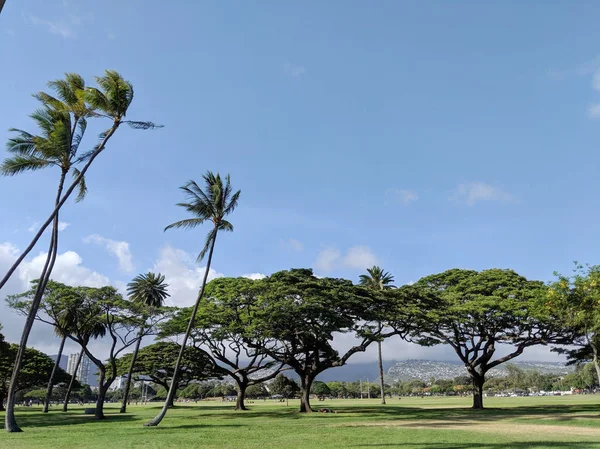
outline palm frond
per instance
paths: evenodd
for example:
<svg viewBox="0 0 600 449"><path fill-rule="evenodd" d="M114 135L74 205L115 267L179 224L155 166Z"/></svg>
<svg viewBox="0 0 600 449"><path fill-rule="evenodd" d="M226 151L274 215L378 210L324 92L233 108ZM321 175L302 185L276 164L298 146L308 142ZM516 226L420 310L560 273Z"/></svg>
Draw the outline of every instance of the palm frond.
<svg viewBox="0 0 600 449"><path fill-rule="evenodd" d="M54 164L47 160L31 156L13 156L15 157L5 159L0 166L0 173L5 176L13 176L26 171L33 171L42 169Z"/></svg>
<svg viewBox="0 0 600 449"><path fill-rule="evenodd" d="M216 226L208 233L206 239L205 244L202 250L199 254L196 261L200 263L210 249L212 241L216 236L217 230Z"/></svg>
<svg viewBox="0 0 600 449"><path fill-rule="evenodd" d="M165 126L158 124L156 124L152 122L148 121L124 121L122 122L128 124L131 128L136 129L140 129L144 130L151 129L163 128Z"/></svg>
<svg viewBox="0 0 600 449"><path fill-rule="evenodd" d="M75 201L77 202L81 202L85 197L88 191L86 181L85 182L85 177L82 177L78 185L78 193ZM71 172L74 179L76 179L81 174L80 170L75 167L73 167Z"/></svg>
<svg viewBox="0 0 600 449"><path fill-rule="evenodd" d="M169 229L176 228L180 228L189 229L194 228L200 225L206 221L206 219L202 218L193 218L191 219L186 219L175 222L169 225L164 229L165 231Z"/></svg>

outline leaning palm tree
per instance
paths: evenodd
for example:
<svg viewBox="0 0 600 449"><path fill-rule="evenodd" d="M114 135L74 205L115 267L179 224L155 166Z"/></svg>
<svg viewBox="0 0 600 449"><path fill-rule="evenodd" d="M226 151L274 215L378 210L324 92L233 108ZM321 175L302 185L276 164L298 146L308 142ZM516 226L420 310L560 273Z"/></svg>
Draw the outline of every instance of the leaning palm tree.
<svg viewBox="0 0 600 449"><path fill-rule="evenodd" d="M381 290L395 288L393 284L395 278L388 272L386 272L378 266L374 266L367 270L367 274L360 275L359 280L360 285L376 290ZM386 404L385 395L383 366L382 355L382 342L378 340L378 363L380 384L381 400L381 404ZM382 324L378 323L379 332L381 332Z"/></svg>
<svg viewBox="0 0 600 449"><path fill-rule="evenodd" d="M25 257L33 248L48 226L54 221L56 231L51 239L55 244L58 231L58 212L77 187L80 193L85 193L84 175L94 160L104 149L108 141L123 122L134 128L141 129L149 129L158 126L150 122L128 121L124 119L128 108L133 99L133 86L114 71L106 71L104 76L95 78L100 88L84 88L83 82L78 75L72 75L72 79L79 84L78 90L72 95L62 84L50 84L58 91L60 100L46 94L38 94L39 99L45 103L45 112L49 117L42 117L39 123L41 128L54 124L56 129L49 133L48 143L26 133L21 135L14 146L17 153L14 161L5 167L10 172L18 173L23 170L21 162L29 162L32 167L41 168L45 166L42 158L37 157L42 150L48 153L58 152L58 145L64 144L65 140L70 141L69 151L73 151L73 145L79 146L82 135L78 138L74 134L73 122L77 116L80 124L83 112L88 116L107 118L112 121L112 126L106 131L100 134L100 143L92 150L76 158L74 162L85 162L83 168L74 173L75 179L62 196L58 195L53 212L49 216L24 252L20 255L0 282L0 290ZM5 419L5 427L8 432L17 432L21 431L14 418L14 402L23 353L38 310L44 283L40 281L40 294L35 297L24 327L13 369L7 396L7 411ZM53 257L50 253L50 259L46 262L41 280L49 278L52 270L48 269ZM56 244L52 252L56 258ZM30 136L32 142L26 142ZM23 161L25 155L29 160ZM70 120L67 127L67 116Z"/></svg>
<svg viewBox="0 0 600 449"><path fill-rule="evenodd" d="M76 178L80 173L75 165L79 162L78 155L79 144L85 133L88 118L92 113L81 99L85 84L82 78L75 74L66 74L65 80L50 81L49 85L55 92L56 97L43 92L34 95L43 105L30 116L41 130L37 136L23 130L10 129L17 134L7 142L7 151L12 155L0 164L0 173L8 177L29 171L34 171L50 167L57 167L60 173L57 190L55 205L60 202L65 180L69 172ZM54 217L49 249L46 258L32 302L32 307L38 308L55 263L58 247L59 219L58 212ZM15 373L20 362L35 315L30 311L16 359ZM19 431L18 426L14 419L13 395L9 389L6 420L8 431ZM79 186L78 202L85 196L85 183L83 176ZM44 413L49 409L45 400ZM65 343L62 335L61 349ZM29 317L33 318L29 324ZM52 392L50 385L48 391Z"/></svg>
<svg viewBox="0 0 600 449"><path fill-rule="evenodd" d="M207 235L204 246L197 259L198 263L208 254L207 263L203 279L181 346L174 370L169 391L161 412L153 419L144 425L149 426L157 426L165 416L177 388L177 380L187 342L193 327L200 302L203 296L212 260L213 253L218 232L223 231L233 232L233 225L224 218L235 210L241 191L233 192L229 175L223 181L219 174L214 174L209 171L202 177L206 186L204 190L193 181L188 182L182 189L188 198L188 202L177 204L192 214L194 218L185 219L171 224L164 229L179 228L189 229L194 228L208 221L212 223L212 228Z"/></svg>
<svg viewBox="0 0 600 449"><path fill-rule="evenodd" d="M170 296L167 291L168 284L165 283L165 275L149 272L146 274L141 274L135 277L127 286L127 292L131 301L142 308L142 314L152 314L152 311L163 306L166 298ZM127 376L120 413L125 413L127 405L133 372L144 330L143 323L140 328L129 369Z"/></svg>

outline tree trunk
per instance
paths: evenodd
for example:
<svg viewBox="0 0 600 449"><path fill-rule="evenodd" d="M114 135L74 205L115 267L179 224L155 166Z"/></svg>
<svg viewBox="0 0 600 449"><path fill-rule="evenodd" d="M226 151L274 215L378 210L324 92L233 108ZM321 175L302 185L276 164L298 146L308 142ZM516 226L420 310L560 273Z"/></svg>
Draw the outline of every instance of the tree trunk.
<svg viewBox="0 0 600 449"><path fill-rule="evenodd" d="M314 375L302 375L301 378L301 398L300 413L310 413L313 411L310 405L310 390L314 379Z"/></svg>
<svg viewBox="0 0 600 449"><path fill-rule="evenodd" d="M247 410L244 402L245 398L246 390L248 386L248 380L241 380L241 381L236 378L236 382L238 387L235 410L239 411L243 411Z"/></svg>
<svg viewBox="0 0 600 449"><path fill-rule="evenodd" d="M144 424L146 426L158 426L165 416L169 407L173 402L177 386L177 379L182 362L187 342L193 328L195 319L200 302L203 296L208 277L215 245L218 229L219 228L214 228L214 235L211 244L204 276L202 284L199 292L186 330L175 366L171 383L165 402L161 411L156 417Z"/></svg>
<svg viewBox="0 0 600 449"><path fill-rule="evenodd" d="M105 145L120 125L120 120L114 122L110 129L106 133L104 138L100 144L96 149L80 172L80 173L67 190L62 198L57 203L53 211L34 237L33 239L25 250L17 259L0 282L0 288L1 290L10 278L16 269L24 259L35 246L43 234L46 229L58 215L60 209L78 185L95 158L104 150ZM34 314L37 313L37 307Z"/></svg>
<svg viewBox="0 0 600 449"><path fill-rule="evenodd" d="M49 409L49 406L53 389L54 379L58 370L64 346L67 337L68 336L64 335L61 340L58 353L57 358L52 371L47 387L47 391L44 403L43 413L48 413Z"/></svg>
<svg viewBox="0 0 600 449"><path fill-rule="evenodd" d="M593 352L593 364L595 368L597 376L597 382L599 386L600 384L600 366L598 356L598 349L594 343L591 344L591 345Z"/></svg>
<svg viewBox="0 0 600 449"><path fill-rule="evenodd" d="M53 229L47 256L26 321L17 352L14 363L7 396L7 407L5 418L5 429L9 432L21 432L14 415L15 397L17 390L17 382L21 367L24 353L27 343L29 335L32 329L43 294L53 266L56 258L56 250L55 243L57 242L59 217L58 214L58 204L60 204L60 199L66 174L63 171L59 182L56 200L57 208L53 216Z"/></svg>
<svg viewBox="0 0 600 449"><path fill-rule="evenodd" d="M138 353L142 338L142 330L140 327L140 331L138 335L138 339L135 346L127 376L124 392L122 404L120 409L120 413L125 413L127 405L130 388L134 366Z"/></svg>
<svg viewBox="0 0 600 449"><path fill-rule="evenodd" d="M472 375L473 387L473 404L472 409L484 409L483 402L483 387L485 380L484 376L478 374Z"/></svg>
<svg viewBox="0 0 600 449"><path fill-rule="evenodd" d="M65 397L62 411L65 412L67 411L71 393L73 388L77 373L84 354L84 350L83 347L78 356L74 372L72 375Z"/></svg>
<svg viewBox="0 0 600 449"><path fill-rule="evenodd" d="M103 411L103 407L105 399L106 393L110 384L105 382L105 369L100 368L100 376L98 384L98 395L96 403L95 414L95 418L98 420L103 420L105 417Z"/></svg>
<svg viewBox="0 0 600 449"><path fill-rule="evenodd" d="M380 384L381 400L381 404L385 405L386 404L385 393L384 376L382 356L382 342L379 341L377 342L378 346L378 358L379 370ZM381 330L381 325L380 328Z"/></svg>

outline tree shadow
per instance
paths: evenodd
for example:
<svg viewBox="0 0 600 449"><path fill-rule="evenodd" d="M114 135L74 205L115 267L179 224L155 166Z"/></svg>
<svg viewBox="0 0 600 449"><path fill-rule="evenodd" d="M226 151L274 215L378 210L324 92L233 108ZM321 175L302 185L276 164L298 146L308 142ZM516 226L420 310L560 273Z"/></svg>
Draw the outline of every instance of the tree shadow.
<svg viewBox="0 0 600 449"><path fill-rule="evenodd" d="M84 415L83 410L81 414L74 414L73 412L63 413L54 413L42 414L41 412L35 413L17 413L16 418L19 426L24 428L29 427L42 427L65 426L87 424L97 422L125 422L135 420L135 415L129 414L105 414L105 419L101 420L96 420L94 415ZM4 429L4 419L3 422L1 429Z"/></svg>
<svg viewBox="0 0 600 449"><path fill-rule="evenodd" d="M544 441L536 442L519 442L497 443L450 443L446 442L440 443L410 443L410 447L416 448L433 449L547 449L551 448L560 449L568 449L572 448L583 449L597 449L598 444L594 442L578 442L574 441L566 442ZM382 443L368 444L352 445L347 447L363 448L374 447L406 447L406 443Z"/></svg>

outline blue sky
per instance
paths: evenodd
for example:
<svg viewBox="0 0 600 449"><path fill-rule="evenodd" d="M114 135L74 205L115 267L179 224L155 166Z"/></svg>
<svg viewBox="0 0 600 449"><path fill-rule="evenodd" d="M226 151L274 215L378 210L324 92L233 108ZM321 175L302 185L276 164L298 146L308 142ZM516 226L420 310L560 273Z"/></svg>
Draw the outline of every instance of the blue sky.
<svg viewBox="0 0 600 449"><path fill-rule="evenodd" d="M219 239L214 262L215 272L230 276L271 272L292 267L314 267L318 274L356 279L366 266L378 263L394 274L399 284L451 268L512 268L529 278L551 280L553 270L570 271L573 259L596 264L600 246L595 225L599 219L600 57L597 2L373 2L208 2L8 0L0 17L0 58L4 67L0 93L0 141L7 141L9 126L33 130L29 115L37 105L31 95L68 71L80 73L90 82L106 68L116 69L134 84L136 95L129 113L130 119L151 120L166 126L153 132L121 129L89 172L89 197L81 204L68 203L61 218L69 225L61 234L62 276L72 282L94 279L122 285L137 273L158 268L171 274L182 299L198 270L191 261L202 247L205 230L162 232L166 225L185 216L174 204L183 198L177 187L209 170L231 174L233 184L242 190L240 207L231 218L236 231ZM4 246L5 263L32 238L28 229L48 216L57 174L50 171L0 179L0 241ZM35 276L32 259L19 277L21 283ZM99 124L90 129L85 145L92 147ZM46 242L34 251L45 251Z"/></svg>

